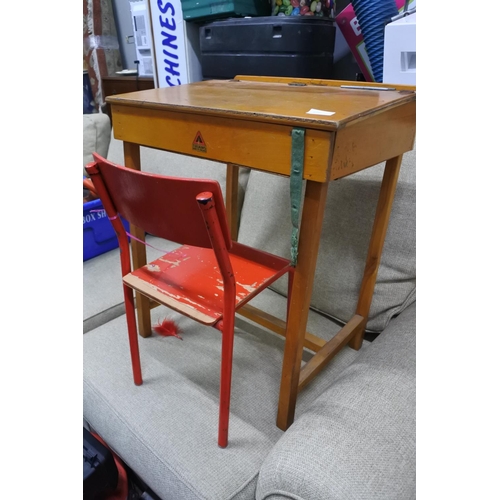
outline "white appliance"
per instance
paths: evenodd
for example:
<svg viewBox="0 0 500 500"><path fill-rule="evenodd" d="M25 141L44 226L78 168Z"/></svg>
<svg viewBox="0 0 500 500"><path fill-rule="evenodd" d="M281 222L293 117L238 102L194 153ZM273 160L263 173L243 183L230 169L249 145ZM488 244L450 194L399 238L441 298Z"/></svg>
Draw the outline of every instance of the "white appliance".
<svg viewBox="0 0 500 500"><path fill-rule="evenodd" d="M391 22L385 26L384 45L383 74L383 82L386 83L416 85L416 12Z"/></svg>
<svg viewBox="0 0 500 500"><path fill-rule="evenodd" d="M139 0L130 2L130 9L135 42L137 60L139 61L138 68L138 72L139 76L154 77L153 45L147 5L145 0Z"/></svg>

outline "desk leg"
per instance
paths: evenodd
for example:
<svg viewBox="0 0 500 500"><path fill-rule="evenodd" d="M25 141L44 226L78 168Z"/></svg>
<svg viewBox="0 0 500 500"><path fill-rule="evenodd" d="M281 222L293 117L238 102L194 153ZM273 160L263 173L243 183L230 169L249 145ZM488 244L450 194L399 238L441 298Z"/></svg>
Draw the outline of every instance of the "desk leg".
<svg viewBox="0 0 500 500"><path fill-rule="evenodd" d="M300 231L297 264L295 271L291 295L285 343L281 381L277 419L277 426L284 431L293 423L297 396L303 348L312 291L324 212L328 187L328 183L322 183L307 181Z"/></svg>
<svg viewBox="0 0 500 500"><path fill-rule="evenodd" d="M226 179L226 210L228 222L228 225L232 239L236 241L238 233L238 200L239 178L239 168L237 165L227 164Z"/></svg>
<svg viewBox="0 0 500 500"><path fill-rule="evenodd" d="M136 303L138 322L139 334L143 337L149 337L151 333L150 303L148 298L136 292ZM125 166L137 170L141 170L140 159L140 147L136 144L124 142L124 160ZM131 243L131 251L133 268L134 270L146 264L146 246L132 238ZM135 237L145 242L145 232L136 226L130 225L130 233Z"/></svg>
<svg viewBox="0 0 500 500"><path fill-rule="evenodd" d="M388 226L402 158L402 156L398 156L387 161L385 168L371 236L366 263L359 296L356 313L364 318L364 323L358 334L357 333L349 343L349 346L358 351L361 347L372 300L374 289L387 229Z"/></svg>

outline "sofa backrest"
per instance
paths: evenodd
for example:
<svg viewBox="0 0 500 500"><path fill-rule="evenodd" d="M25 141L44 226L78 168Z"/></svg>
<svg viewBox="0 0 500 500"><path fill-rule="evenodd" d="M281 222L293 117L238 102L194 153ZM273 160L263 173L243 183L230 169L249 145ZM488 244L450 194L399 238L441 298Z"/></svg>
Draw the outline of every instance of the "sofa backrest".
<svg viewBox="0 0 500 500"><path fill-rule="evenodd" d="M380 164L353 175L330 183L316 271L311 307L316 310L341 322L347 322L355 312L384 166ZM416 299L416 149L404 155L368 321L367 330L378 332L383 330L391 318ZM291 229L289 186L289 178L241 168L240 173L239 198L241 216L238 241L289 258ZM211 178L217 180L225 193L226 165L217 162L141 147L141 168L148 172L189 177ZM113 138L112 133L107 158L112 162L123 164L123 142ZM271 288L283 295L287 293L286 280L280 279Z"/></svg>
<svg viewBox="0 0 500 500"><path fill-rule="evenodd" d="M348 321L355 313L383 171L384 164L380 164L348 177L330 183L320 245L311 304L312 308L342 322ZM415 300L416 288L416 151L412 150L404 155L370 311L367 329L376 332L382 331L390 319ZM239 231L239 241L290 259L291 218L290 213L289 178L251 170L246 190ZM272 287L280 293L286 295L287 283L282 279Z"/></svg>

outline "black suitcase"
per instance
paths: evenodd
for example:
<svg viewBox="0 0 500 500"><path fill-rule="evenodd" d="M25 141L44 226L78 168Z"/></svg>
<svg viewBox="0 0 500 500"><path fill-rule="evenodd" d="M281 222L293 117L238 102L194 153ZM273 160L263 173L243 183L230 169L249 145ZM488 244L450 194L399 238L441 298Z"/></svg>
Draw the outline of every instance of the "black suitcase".
<svg viewBox="0 0 500 500"><path fill-rule="evenodd" d="M211 22L200 27L200 57L202 73L205 79L233 79L237 74L248 75L329 79L333 78L333 56L335 41L336 25L332 18L309 16L268 16L251 18L236 18Z"/></svg>
<svg viewBox="0 0 500 500"><path fill-rule="evenodd" d="M118 484L118 470L113 456L110 450L97 439L84 427L83 430L83 500L96 500L115 490Z"/></svg>

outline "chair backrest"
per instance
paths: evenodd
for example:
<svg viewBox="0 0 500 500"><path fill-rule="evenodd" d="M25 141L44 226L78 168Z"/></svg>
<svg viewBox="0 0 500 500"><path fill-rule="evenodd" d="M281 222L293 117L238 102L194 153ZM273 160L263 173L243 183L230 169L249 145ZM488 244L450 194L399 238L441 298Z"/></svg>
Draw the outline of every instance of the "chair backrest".
<svg viewBox="0 0 500 500"><path fill-rule="evenodd" d="M130 223L153 235L178 243L208 248L212 247L204 219L196 198L201 192L211 192L222 232L227 248L231 248L231 240L222 193L219 183L215 180L171 177L147 173L116 165L94 153L96 173L102 180L116 212Z"/></svg>

